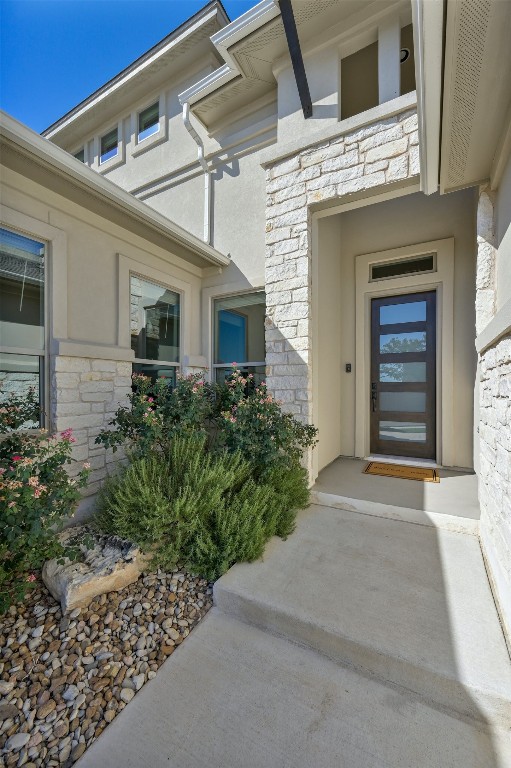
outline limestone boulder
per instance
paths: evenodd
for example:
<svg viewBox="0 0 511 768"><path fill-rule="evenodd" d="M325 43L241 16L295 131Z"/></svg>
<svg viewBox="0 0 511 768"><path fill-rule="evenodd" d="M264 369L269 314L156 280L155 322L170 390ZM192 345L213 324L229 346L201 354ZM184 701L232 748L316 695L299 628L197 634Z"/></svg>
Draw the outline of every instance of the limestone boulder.
<svg viewBox="0 0 511 768"><path fill-rule="evenodd" d="M113 591L118 591L137 580L147 565L148 558L142 554L137 546L130 542L114 536L100 535L91 531L85 526L74 526L65 530L60 536L62 545L79 549L80 555L78 561L71 561L66 558L48 560L43 566L42 577L46 586L55 599L59 601L64 614L76 608L86 607L96 596Z"/></svg>

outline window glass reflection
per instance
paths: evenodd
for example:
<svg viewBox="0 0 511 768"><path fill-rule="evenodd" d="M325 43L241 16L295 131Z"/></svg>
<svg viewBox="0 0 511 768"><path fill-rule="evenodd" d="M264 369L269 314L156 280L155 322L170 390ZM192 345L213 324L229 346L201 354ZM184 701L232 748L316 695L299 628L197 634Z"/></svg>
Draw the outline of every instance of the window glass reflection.
<svg viewBox="0 0 511 768"><path fill-rule="evenodd" d="M380 325L425 321L426 319L426 301L417 301L404 303L384 305L380 307Z"/></svg>
<svg viewBox="0 0 511 768"><path fill-rule="evenodd" d="M180 306L179 294L159 285L142 279L136 276L131 276L131 297L130 312L131 334L131 346L137 358L144 360L160 360L168 362L179 362Z"/></svg>

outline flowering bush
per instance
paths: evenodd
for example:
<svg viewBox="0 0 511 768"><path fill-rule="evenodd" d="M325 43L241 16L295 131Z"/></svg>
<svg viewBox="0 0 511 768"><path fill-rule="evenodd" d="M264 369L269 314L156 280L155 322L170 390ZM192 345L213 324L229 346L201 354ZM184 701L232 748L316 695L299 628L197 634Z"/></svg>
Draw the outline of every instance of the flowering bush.
<svg viewBox="0 0 511 768"><path fill-rule="evenodd" d="M102 432L95 441L114 449L126 441L131 449L131 464L105 485L95 522L100 529L134 540L145 550L153 553L154 562L168 566L179 561L207 578L216 578L235 562L258 558L271 535L287 536L293 529L297 509L307 506L309 497L307 473L300 463L304 450L315 444L317 430L311 425L302 425L291 415L282 412L280 405L267 390L264 382L256 387L251 374L244 377L234 364L232 374L221 384L206 383L199 374L179 378L173 391L162 378L154 384L145 377L136 374L129 407L120 407L110 425L113 429Z"/></svg>
<svg viewBox="0 0 511 768"><path fill-rule="evenodd" d="M65 465L71 462L72 430L67 430L59 435L49 436L42 430L34 433L18 431L27 421L26 415L28 406L20 403L20 396L13 396L2 404L0 413L0 471L0 612L4 611L13 601L22 597L36 577L33 571L39 569L46 559L64 554L57 535L65 520L70 516L79 497L79 489L86 483L89 469L86 464L74 480L67 475Z"/></svg>

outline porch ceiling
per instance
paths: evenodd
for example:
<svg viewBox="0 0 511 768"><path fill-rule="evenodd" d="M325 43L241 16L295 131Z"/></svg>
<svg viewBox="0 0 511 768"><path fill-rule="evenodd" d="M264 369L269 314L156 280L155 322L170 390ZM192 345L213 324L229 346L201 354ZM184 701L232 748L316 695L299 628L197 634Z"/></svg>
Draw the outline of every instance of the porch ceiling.
<svg viewBox="0 0 511 768"><path fill-rule="evenodd" d="M441 192L447 192L488 180L493 176L492 165L499 160L496 155L504 139L511 108L511 3L498 0L447 0L447 14L441 166Z"/></svg>

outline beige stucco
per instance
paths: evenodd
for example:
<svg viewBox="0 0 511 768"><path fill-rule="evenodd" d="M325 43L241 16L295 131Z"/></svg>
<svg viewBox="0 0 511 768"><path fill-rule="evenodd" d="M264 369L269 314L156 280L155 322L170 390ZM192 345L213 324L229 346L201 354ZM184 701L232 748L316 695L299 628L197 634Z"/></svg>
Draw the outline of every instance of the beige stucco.
<svg viewBox="0 0 511 768"><path fill-rule="evenodd" d="M475 297L475 235L474 228L475 200L473 192L469 190L442 198L438 196L425 197L419 193L355 209L335 216L336 225L326 218L319 221L318 251L319 289L317 298L319 315L317 336L320 350L318 363L319 381L318 421L324 425L321 438L325 441L325 431L338 434L337 444L332 436L327 439L328 449L320 450L318 457L319 469L333 459L334 446L338 445L338 453L347 456L368 455L359 448L367 443L360 412L356 412L357 374L355 363L361 352L357 340L367 343L367 338L355 324L357 293L355 273L357 257L446 238L454 238L454 299L451 320L453 327L454 354L451 363L454 373L451 387L455 393L450 443L455 443L446 463L452 466L473 467L472 431L476 356L474 348L474 305L466 296ZM418 279L411 277L393 281L391 286L396 293L423 289L429 284L437 286L438 274ZM334 377L328 397L322 396L324 366ZM372 284L375 295L390 285ZM352 363L352 374L345 372L345 363ZM333 418L328 417L332 408Z"/></svg>

